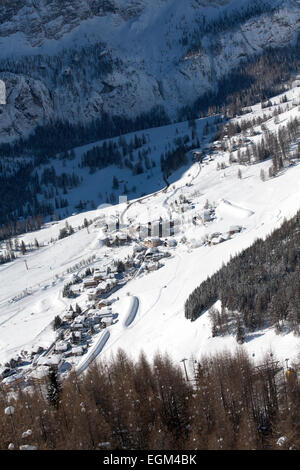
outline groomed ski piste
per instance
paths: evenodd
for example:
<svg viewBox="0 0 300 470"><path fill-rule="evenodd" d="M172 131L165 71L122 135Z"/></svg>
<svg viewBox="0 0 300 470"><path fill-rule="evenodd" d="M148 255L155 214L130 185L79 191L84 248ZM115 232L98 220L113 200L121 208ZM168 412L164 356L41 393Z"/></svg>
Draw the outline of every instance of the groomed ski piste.
<svg viewBox="0 0 300 470"><path fill-rule="evenodd" d="M77 373L80 374L85 371L88 367L98 356L104 348L106 343L110 337L110 333L109 329L107 329L100 334L98 339L85 355L75 368ZM124 322L119 324L119 328L115 326L114 331L122 334L124 329L130 326L134 320L136 316L138 310L139 304L138 298L133 296L127 296L122 303L122 307L124 308L123 313L126 313L126 317Z"/></svg>
<svg viewBox="0 0 300 470"><path fill-rule="evenodd" d="M185 357L191 370L194 360L206 355L244 348L257 362L272 352L281 362L288 358L291 362L300 356L300 339L292 333L275 334L274 328L267 328L248 333L244 344L239 347L234 336L213 337L208 312L204 313L193 323L184 317L184 304L189 295L201 282L214 273L233 256L249 246L258 238L264 238L287 219L295 215L300 207L300 161L282 170L275 178L261 179L261 169L267 174L271 161L250 165L228 164L228 153L220 150L214 153L213 158L193 163L168 187L136 200L71 216L67 219L69 224L76 227L82 224L85 218L96 221L87 229L79 230L67 238L51 242L65 225L65 220L47 224L42 230L19 237L27 243L37 238L43 247L0 267L0 362L4 365L6 361L23 351L30 352L40 346L46 349L55 341L56 334L52 327L53 319L67 310L70 304L78 303L82 310L89 308L88 293L84 291L74 300L62 297L63 285L73 277L66 271L75 264L94 256L93 260L84 267L105 266L112 262L132 255L134 251L134 242L117 247L107 247L102 242L106 235L100 222L122 215L123 222L130 227L167 217L171 213L181 221L173 238L177 242L167 248L171 255L163 260L163 264L159 269L147 272L139 269L132 278L106 299L113 300L111 307L114 318L113 323L93 336L91 343L83 356L65 360L80 373L86 371L89 365L95 361L110 360L120 347L135 359L143 351L150 360L156 353L167 353L177 364ZM287 92L289 110L279 115L280 121L276 126L272 118L266 124L273 131L292 117L299 116L298 106L291 106L293 90ZM227 233L235 225L241 229L221 243L209 244L204 241L214 236ZM208 202L213 215L209 221L194 225L191 221L196 214L203 213ZM181 194L190 202L182 217L178 208ZM253 116L264 112L258 105L251 108ZM223 162L227 164L220 170L216 167ZM237 175L239 168L242 173L241 179ZM280 96L271 101L279 103Z"/></svg>

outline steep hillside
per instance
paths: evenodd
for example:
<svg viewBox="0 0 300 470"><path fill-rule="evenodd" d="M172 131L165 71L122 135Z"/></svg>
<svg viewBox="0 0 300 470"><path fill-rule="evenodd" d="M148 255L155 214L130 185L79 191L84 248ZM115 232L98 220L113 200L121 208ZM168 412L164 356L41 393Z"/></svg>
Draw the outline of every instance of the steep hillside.
<svg viewBox="0 0 300 470"><path fill-rule="evenodd" d="M193 162L190 158L183 167L173 174L169 185L152 187L157 191L138 198L74 215L64 220L51 222L36 230L3 242L1 246L2 255L16 258L0 265L0 276L4 281L0 286L0 357L5 385L43 375L51 363L59 364L59 373L64 377L73 369L81 373L96 359L108 358L121 347L135 357L142 349L150 358L157 351L169 353L175 361L189 359L188 366L192 368L194 358L228 349L233 351L237 348L236 331L226 331L223 336L214 335L211 315L206 311L192 322L184 317L184 306L188 297L199 284L215 273L236 254L247 248L259 238L263 239L299 211L300 146L299 87L273 98L267 103L253 105L219 131L220 140L209 143L205 141L194 149ZM299 353L299 338L292 330L298 321L294 314L291 325L285 324L281 332L272 322L260 323L247 331L243 347L257 361L270 352L281 360L296 360ZM163 135L174 137L177 125L150 131L158 147ZM191 126L200 129L206 120L200 120ZM186 122L178 132L184 132L189 128ZM103 182L109 175L102 171Z"/></svg>
<svg viewBox="0 0 300 470"><path fill-rule="evenodd" d="M6 82L8 91L8 104L2 108L0 124L0 139L7 141L26 133L38 124L45 123L54 118L74 122L85 123L97 118L103 113L133 118L157 105L163 106L171 119L175 119L179 108L191 105L206 92L216 90L218 81L240 64L270 48L282 47L295 43L300 25L299 2L292 0L238 0L218 1L210 2L194 0L183 2L172 0L158 0L154 3L147 0L106 0L33 2L28 0L20 0L1 7L0 16L0 77Z"/></svg>

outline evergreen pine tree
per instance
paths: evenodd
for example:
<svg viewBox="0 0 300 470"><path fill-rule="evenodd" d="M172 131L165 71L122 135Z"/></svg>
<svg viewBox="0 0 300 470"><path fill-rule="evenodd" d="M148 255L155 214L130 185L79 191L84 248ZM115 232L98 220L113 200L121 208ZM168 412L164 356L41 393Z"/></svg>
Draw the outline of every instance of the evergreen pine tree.
<svg viewBox="0 0 300 470"><path fill-rule="evenodd" d="M61 390L61 386L58 380L57 371L52 365L49 369L48 379L49 381L47 393L47 399L52 406L56 408L58 408L59 404L59 398Z"/></svg>
<svg viewBox="0 0 300 470"><path fill-rule="evenodd" d="M55 316L53 325L53 329L56 330L61 326L62 322L62 321L59 315L58 315L56 316Z"/></svg>
<svg viewBox="0 0 300 470"><path fill-rule="evenodd" d="M239 344L243 344L245 340L245 331L243 326L239 318L237 321L237 326L236 339Z"/></svg>

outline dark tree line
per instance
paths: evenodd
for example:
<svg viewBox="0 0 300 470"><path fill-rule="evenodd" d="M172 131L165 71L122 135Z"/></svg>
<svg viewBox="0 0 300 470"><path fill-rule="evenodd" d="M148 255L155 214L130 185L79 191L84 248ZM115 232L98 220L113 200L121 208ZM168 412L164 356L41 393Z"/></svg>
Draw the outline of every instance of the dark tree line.
<svg viewBox="0 0 300 470"><path fill-rule="evenodd" d="M71 175L64 172L58 176L53 165L45 168L40 175L36 170L32 162L30 163L23 163L15 165L10 171L6 170L0 175L0 196L1 200L0 211L0 225L2 226L0 232L9 232L13 235L20 233L26 232L26 228L21 232L20 229L26 225L26 219L53 215L55 209L67 207L69 202L66 199L61 197L60 193L67 194L67 191L78 186L81 181L73 171ZM4 226L15 226L15 230L9 230ZM42 195L44 199L39 200L38 195Z"/></svg>
<svg viewBox="0 0 300 470"><path fill-rule="evenodd" d="M174 150L168 150L165 154L161 156L161 169L163 174L167 178L175 171L184 165L188 164L188 159L186 155L187 151L191 148L188 146L183 144Z"/></svg>
<svg viewBox="0 0 300 470"><path fill-rule="evenodd" d="M185 318L195 321L207 308L208 310L217 300L221 300L223 308L231 312L230 319L241 322L240 325L252 332L259 327L274 325L279 332L287 327L299 335L300 313L300 211L291 221L285 221L281 227L273 232L265 241L259 239L250 247L233 258L217 272L199 285L191 294L185 304Z"/></svg>
<svg viewBox="0 0 300 470"><path fill-rule="evenodd" d="M35 156L35 165L48 162L50 158L55 158L58 153L68 151L75 147L118 136L128 133L149 128L158 127L165 125L170 124L170 120L162 106L155 106L147 113L142 113L134 119L130 119L123 116L110 116L106 113L102 113L100 117L84 125L80 124L73 124L67 121L62 121L58 120L47 124L37 126L32 134L27 139L21 138L13 143L0 144L0 156L6 157Z"/></svg>

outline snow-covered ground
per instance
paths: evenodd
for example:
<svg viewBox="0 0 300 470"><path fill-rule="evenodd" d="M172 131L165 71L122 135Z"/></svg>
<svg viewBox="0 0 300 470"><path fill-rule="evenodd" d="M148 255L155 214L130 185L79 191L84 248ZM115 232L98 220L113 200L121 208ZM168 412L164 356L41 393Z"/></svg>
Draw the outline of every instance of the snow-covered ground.
<svg viewBox="0 0 300 470"><path fill-rule="evenodd" d="M191 367L194 358L226 349L234 350L239 346L233 336L212 337L209 316L205 313L193 323L184 318L184 303L193 289L230 259L235 254L252 244L256 238L265 237L275 228L280 226L285 218L290 218L300 209L300 163L284 169L277 177L261 181L261 169L267 174L272 162L268 161L253 165L228 165L229 153L220 151L213 155L211 161L206 158L202 164L195 162L166 189L137 200L68 217L68 223L75 228L82 224L85 218L89 220L102 216L104 221L110 216L122 215L123 222L132 226L172 216L177 222L174 238L178 245L168 248L172 256L163 260L163 267L153 272L138 272L117 294L119 300L113 304L113 310L118 316L117 321L106 329L107 334L101 332L94 335L92 347L80 360L78 367L83 370L88 362L96 356L101 359L109 359L120 347L136 358L142 350L150 357L157 352L168 352L175 362L187 358ZM43 230L22 236L26 244L36 238L46 244L41 248L0 267L0 362L4 362L22 350L30 351L32 347L49 346L56 336L50 324L56 315L62 315L68 306L77 302L84 309L88 303L86 291L74 301L61 296L63 285L72 278L67 269L95 255L93 263L105 267L114 259L123 259L133 252L133 246L107 247L100 243L104 236L98 220L88 228L79 230L69 237L49 244L50 238L56 238L65 221L49 224ZM267 353L273 352L280 360L296 358L300 352L300 339L291 333L276 335L273 329L269 328L247 335L244 347L253 357L259 360ZM217 245L203 243L215 234L227 234L232 226L242 227L241 231ZM209 204L213 218L209 222L193 224L193 217L202 213ZM281 122L286 122L291 116L299 115L298 106L278 116ZM180 195L188 200L184 213L180 211ZM31 294L13 302L26 289ZM264 124L275 130L274 118ZM217 169L223 162L227 165L225 169ZM291 101L294 90L286 94ZM237 177L239 168L242 172L242 178ZM260 113L255 106L253 112ZM290 101L282 106L292 105Z"/></svg>

